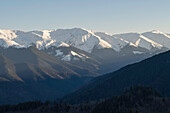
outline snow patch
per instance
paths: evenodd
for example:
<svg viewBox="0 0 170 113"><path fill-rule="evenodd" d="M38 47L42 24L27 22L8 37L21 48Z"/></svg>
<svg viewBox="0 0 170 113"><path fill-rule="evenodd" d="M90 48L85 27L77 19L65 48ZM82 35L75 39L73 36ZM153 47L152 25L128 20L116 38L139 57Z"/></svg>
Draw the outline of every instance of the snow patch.
<svg viewBox="0 0 170 113"><path fill-rule="evenodd" d="M134 54L143 54L143 52L137 51L133 51Z"/></svg>
<svg viewBox="0 0 170 113"><path fill-rule="evenodd" d="M65 56L60 60L68 61L71 61L71 55L69 54Z"/></svg>
<svg viewBox="0 0 170 113"><path fill-rule="evenodd" d="M56 50L56 55L54 56L59 56L63 55L63 51L62 53L61 50Z"/></svg>
<svg viewBox="0 0 170 113"><path fill-rule="evenodd" d="M71 51L71 53L73 56L77 56L81 58L82 56L73 51Z"/></svg>

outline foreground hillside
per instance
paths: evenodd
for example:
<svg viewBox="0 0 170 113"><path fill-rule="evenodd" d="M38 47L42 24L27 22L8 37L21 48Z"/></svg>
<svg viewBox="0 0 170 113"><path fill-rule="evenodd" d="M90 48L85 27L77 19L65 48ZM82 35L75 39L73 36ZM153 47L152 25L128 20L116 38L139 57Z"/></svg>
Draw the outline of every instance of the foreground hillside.
<svg viewBox="0 0 170 113"><path fill-rule="evenodd" d="M154 90L152 88L146 87L135 87L126 91L120 96L96 102L88 102L81 104L77 105L73 105L61 103L53 102L46 101L45 103L38 101L23 103L16 105L12 105L0 106L0 112L3 113L169 113L170 111L170 107L169 109L170 103L170 99L166 98L162 98L159 93L158 93Z"/></svg>

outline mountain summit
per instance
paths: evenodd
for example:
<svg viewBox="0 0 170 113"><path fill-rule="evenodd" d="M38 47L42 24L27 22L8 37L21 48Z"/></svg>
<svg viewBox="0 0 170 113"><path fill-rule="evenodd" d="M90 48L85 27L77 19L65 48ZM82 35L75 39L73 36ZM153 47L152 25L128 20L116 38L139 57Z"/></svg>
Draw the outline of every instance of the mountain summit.
<svg viewBox="0 0 170 113"><path fill-rule="evenodd" d="M159 31L154 30L154 31L143 33L142 34L136 33L131 33L114 35L110 35L106 33L98 32L92 32L92 31L81 28L75 28L71 29L64 29L52 30L32 31L28 31L28 32L16 30L0 30L0 42L1 46L6 47L6 48L12 46L20 48L24 47L26 48L32 45L33 44L35 44L38 49L42 49L51 47L52 46L61 46L61 44L68 45L72 46L85 51L91 53L95 46L99 49L106 48L112 48L117 51L119 51L125 46L128 44L132 44L130 45L135 46L143 47L147 49L151 49L153 47L159 48L164 47L170 48L168 44L169 41L165 43L161 43L167 41L170 37L169 35ZM163 38L162 41L158 39Z"/></svg>

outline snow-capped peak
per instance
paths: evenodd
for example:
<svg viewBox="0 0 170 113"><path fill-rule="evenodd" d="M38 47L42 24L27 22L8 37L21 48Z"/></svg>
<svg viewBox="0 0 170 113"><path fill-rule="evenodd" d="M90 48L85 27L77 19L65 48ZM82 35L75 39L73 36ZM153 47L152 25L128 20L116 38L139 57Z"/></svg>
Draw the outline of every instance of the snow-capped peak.
<svg viewBox="0 0 170 113"><path fill-rule="evenodd" d="M142 35L155 42L163 46L164 47L169 48L170 50L170 36L168 34L158 31L159 30L154 30L154 31L142 33Z"/></svg>
<svg viewBox="0 0 170 113"><path fill-rule="evenodd" d="M12 30L0 30L0 38L7 39L5 40L10 40L16 38L18 36L14 33L16 32Z"/></svg>
<svg viewBox="0 0 170 113"><path fill-rule="evenodd" d="M164 34L164 33L158 30L153 30L150 32L154 33L159 34Z"/></svg>
<svg viewBox="0 0 170 113"><path fill-rule="evenodd" d="M90 53L91 51L92 53L92 51L95 46L99 48L111 48L111 45L109 44L105 41L101 39L101 38L90 31L80 28L74 28L72 29L62 29L56 30L52 32L51 31L50 37L51 35L51 39L56 40L56 42L63 42L69 45L80 49Z"/></svg>
<svg viewBox="0 0 170 113"><path fill-rule="evenodd" d="M141 47L146 49L151 50L153 46L154 47L160 49L161 49L162 45L155 42L142 35L138 33L128 33L124 34L114 35L115 37L120 38L124 40L125 40L130 43L130 45L137 47Z"/></svg>
<svg viewBox="0 0 170 113"><path fill-rule="evenodd" d="M128 44L127 42L123 40L110 35L108 33L96 32L94 33L99 36L100 36L102 40L104 40L111 45L111 49L112 47L116 52L117 50L117 52L121 50L121 48L122 48Z"/></svg>
<svg viewBox="0 0 170 113"><path fill-rule="evenodd" d="M82 28L75 28L71 29L65 29L51 30L31 31L25 32L27 31L7 30L0 30L0 45L4 47L8 47L12 46L20 48L23 47L27 48L33 44L35 44L38 49L48 48L52 46L59 47L63 46L67 47L72 46L87 52L91 53L95 47L99 49L107 48L111 48L118 52L127 45L131 45L135 47L140 47L145 48L149 50L153 47L160 49L164 47L170 48L170 37L169 35L162 32L155 30L150 32L142 33L144 34L134 33L129 33L123 34L113 35L106 33L100 32L96 32Z"/></svg>

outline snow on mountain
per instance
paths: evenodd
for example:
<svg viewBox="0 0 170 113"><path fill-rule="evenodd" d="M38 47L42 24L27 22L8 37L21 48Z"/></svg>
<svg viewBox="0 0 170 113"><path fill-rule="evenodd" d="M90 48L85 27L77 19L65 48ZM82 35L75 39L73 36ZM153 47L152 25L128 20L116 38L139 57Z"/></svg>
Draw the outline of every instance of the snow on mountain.
<svg viewBox="0 0 170 113"><path fill-rule="evenodd" d="M145 48L149 50L151 50L153 46L154 47L160 49L162 48L160 47L164 47L163 46L155 42L140 34L136 33L128 33L124 34L112 35L115 37L128 41L128 42L133 44L134 46L139 47Z"/></svg>
<svg viewBox="0 0 170 113"><path fill-rule="evenodd" d="M10 40L16 38L17 37L14 31L10 30L0 30L0 44L1 46L6 48L10 46L13 46L18 48L23 47L23 46L14 41Z"/></svg>
<svg viewBox="0 0 170 113"><path fill-rule="evenodd" d="M21 48L24 47L20 45L14 41L1 38L0 39L0 45L3 47L8 48L10 46L17 48Z"/></svg>
<svg viewBox="0 0 170 113"><path fill-rule="evenodd" d="M118 38L112 36L106 33L100 32L96 32L94 33L102 38L100 39L102 39L109 43L114 50L116 51L120 51L121 49L122 48L128 44L129 43L125 41Z"/></svg>
<svg viewBox="0 0 170 113"><path fill-rule="evenodd" d="M104 40L103 40L98 36L94 34L90 31L80 28L75 28L71 29L64 29L52 30L34 31L27 32L21 31L3 30L1 30L0 34L1 32L0 38L6 39L8 41L12 41L17 42L12 45L14 45L17 43L21 46L28 47L32 45L33 44L35 44L37 48L42 49L47 48L53 46L59 47L60 46L72 46L80 49L90 53L91 51L92 53L93 48L96 47L100 49L103 48L111 48L112 46ZM11 45L10 43L9 47Z"/></svg>
<svg viewBox="0 0 170 113"><path fill-rule="evenodd" d="M59 51L61 50L56 50L56 55L54 56L59 56L63 55L63 52Z"/></svg>
<svg viewBox="0 0 170 113"><path fill-rule="evenodd" d="M28 32L18 31L16 33L17 37L12 40L14 41L20 44L20 45L24 45L25 47L29 47L30 45L31 44L36 42L42 40L42 38L36 35L35 36L32 32Z"/></svg>
<svg viewBox="0 0 170 113"><path fill-rule="evenodd" d="M79 28L75 28L73 29L62 29L56 30L52 32L51 31L50 37L51 35L51 39L53 39L57 41L58 42L63 42L67 44L80 49L90 53L91 51L92 53L92 51L95 46L99 48L111 48L111 45L105 41L103 40L98 36L97 36L90 31L83 29Z"/></svg>
<svg viewBox="0 0 170 113"><path fill-rule="evenodd" d="M65 56L62 58L62 60L67 61L71 61L71 55L69 54Z"/></svg>
<svg viewBox="0 0 170 113"><path fill-rule="evenodd" d="M143 52L137 51L133 51L134 54L143 54Z"/></svg>
<svg viewBox="0 0 170 113"><path fill-rule="evenodd" d="M82 56L73 51L71 51L71 54L74 56L82 57Z"/></svg>
<svg viewBox="0 0 170 113"><path fill-rule="evenodd" d="M56 54L55 56L57 56L61 58L61 60L67 61L76 60L84 60L88 58L89 58L89 57L81 53L76 53L76 52L71 50L69 53L65 54L64 55L64 51L63 53L62 51L58 49L59 50L55 50Z"/></svg>
<svg viewBox="0 0 170 113"><path fill-rule="evenodd" d="M107 48L111 48L118 52L128 44L132 46L145 48L146 49L151 50L154 46L154 48L161 49L162 47L166 47L170 49L170 36L167 34L157 31L147 32L142 34L134 33L121 34L115 35L110 35L106 33L98 32L94 32L81 28L75 28L71 29L65 29L51 30L33 31L25 32L27 31L7 30L0 30L0 45L6 48L10 46L21 48L25 47L26 48L34 44L39 50L43 49L53 47L51 46L59 47L63 46L66 47L72 46L81 50L91 53L95 47L99 49ZM68 55L66 58L68 59Z"/></svg>
<svg viewBox="0 0 170 113"><path fill-rule="evenodd" d="M41 49L44 48L48 48L53 46L56 47L62 47L60 46L64 47L68 47L71 46L63 42L59 41L59 42L55 40L49 40L49 42L46 41L45 46L41 46L40 50Z"/></svg>
<svg viewBox="0 0 170 113"><path fill-rule="evenodd" d="M5 38L3 39L10 40L16 38L17 36L15 32L16 31L8 30L0 30L0 38Z"/></svg>
<svg viewBox="0 0 170 113"><path fill-rule="evenodd" d="M162 32L155 30L154 31L142 33L142 35L155 42L161 44L161 45L170 49L170 36Z"/></svg>
<svg viewBox="0 0 170 113"><path fill-rule="evenodd" d="M156 48L161 49L163 46L153 41L142 35L140 35L140 39L141 38L146 41L150 43L151 44L150 48L151 46ZM142 43L141 46L142 48ZM139 46L140 46L140 45L139 44Z"/></svg>

